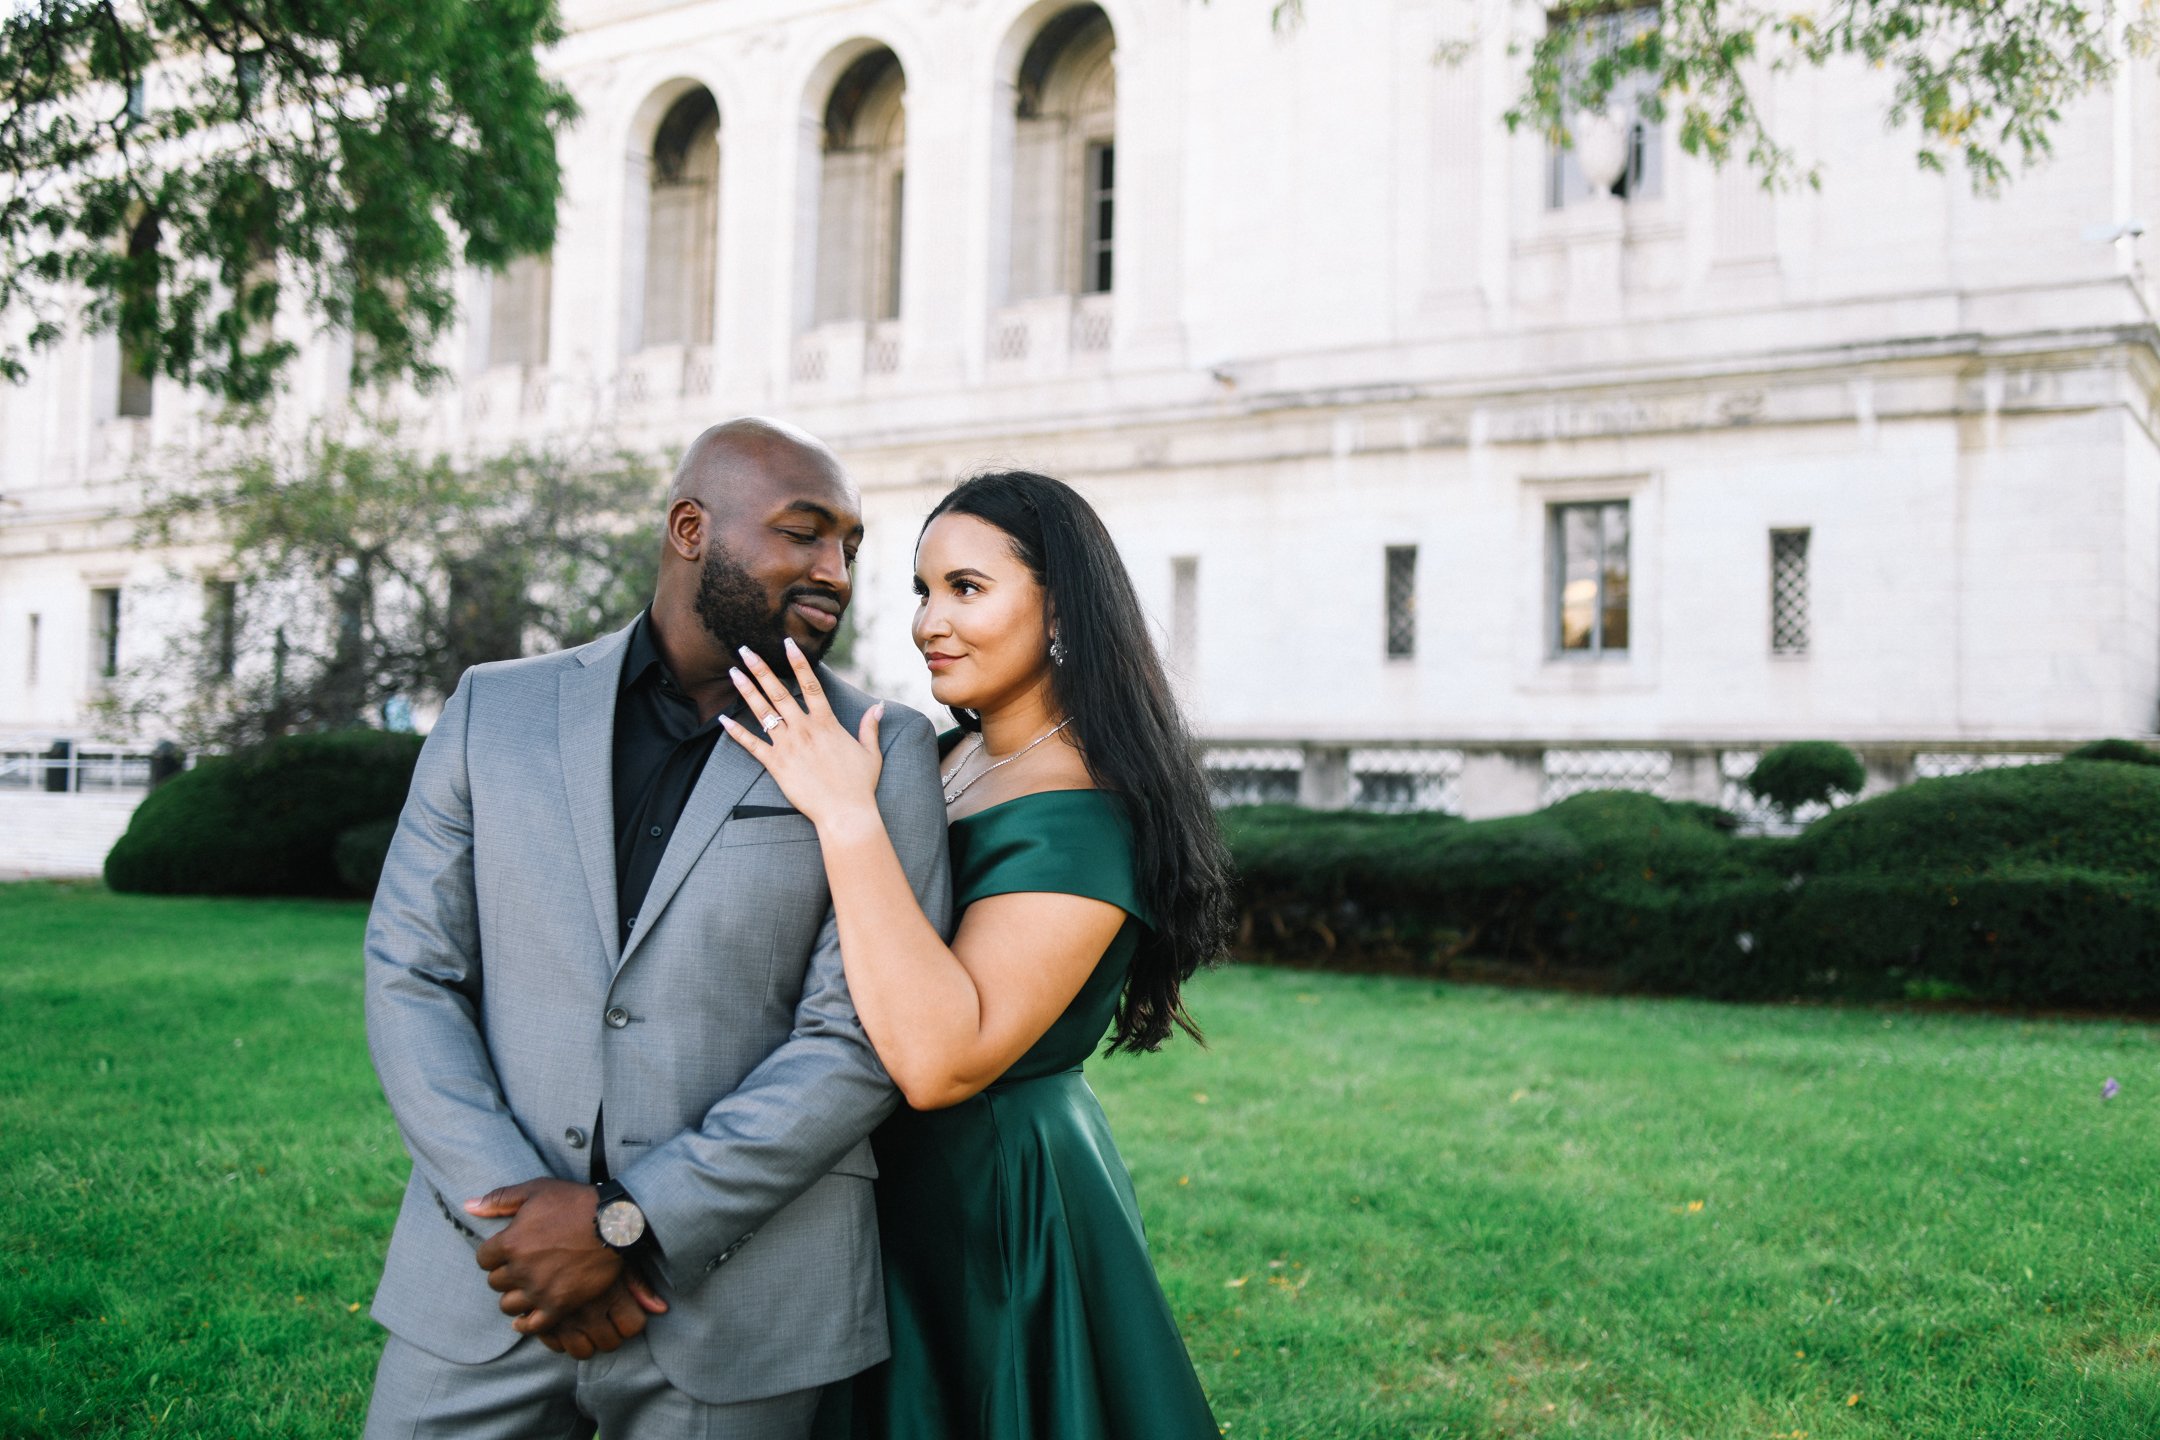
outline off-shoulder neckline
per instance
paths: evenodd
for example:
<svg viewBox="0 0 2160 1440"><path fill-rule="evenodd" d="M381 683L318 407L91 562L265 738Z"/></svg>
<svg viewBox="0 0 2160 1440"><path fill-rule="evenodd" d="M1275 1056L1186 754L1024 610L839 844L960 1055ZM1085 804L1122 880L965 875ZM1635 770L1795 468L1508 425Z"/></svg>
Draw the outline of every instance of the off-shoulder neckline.
<svg viewBox="0 0 2160 1440"><path fill-rule="evenodd" d="M1073 795L1090 795L1101 796L1105 793L1099 787L1085 786L1072 786L1029 792L985 807L948 821L948 827L958 826L1026 801L1052 796Z"/></svg>

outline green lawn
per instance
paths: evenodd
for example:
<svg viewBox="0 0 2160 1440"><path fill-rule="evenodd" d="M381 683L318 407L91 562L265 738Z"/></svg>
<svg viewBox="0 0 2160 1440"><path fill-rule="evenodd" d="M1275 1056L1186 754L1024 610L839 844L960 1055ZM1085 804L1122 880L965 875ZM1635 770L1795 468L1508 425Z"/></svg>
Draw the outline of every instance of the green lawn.
<svg viewBox="0 0 2160 1440"><path fill-rule="evenodd" d="M1165 1282L1231 1440L1449 1436L2146 1440L2160 1432L2160 1032L2140 1026L1602 999L1248 970L1207 977L1192 997L1213 1044L1091 1066L1146 1203ZM83 887L0 886L0 1264L0 1436L353 1436L381 1337L364 1313L406 1169L362 1043L358 959L362 910L345 904L130 900Z"/></svg>

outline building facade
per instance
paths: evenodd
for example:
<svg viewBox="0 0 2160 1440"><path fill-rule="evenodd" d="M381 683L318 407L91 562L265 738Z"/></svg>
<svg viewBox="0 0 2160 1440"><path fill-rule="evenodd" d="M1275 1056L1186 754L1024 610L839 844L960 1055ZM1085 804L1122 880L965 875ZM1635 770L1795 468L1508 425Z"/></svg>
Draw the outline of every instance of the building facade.
<svg viewBox="0 0 2160 1440"><path fill-rule="evenodd" d="M2160 727L2160 307L2140 222L2160 223L2160 76L2147 65L2065 115L2052 158L1994 198L1914 165L1915 137L1883 126L1884 79L1855 66L1764 79L1772 126L1823 171L1821 188L1769 193L1743 167L1711 168L1624 102L1571 153L1500 122L1520 83L1522 11L1489 0L1309 1L1288 29L1244 0L702 0L569 0L555 65L583 111L560 140L568 185L553 255L471 279L447 396L403 400L430 444L477 450L556 429L673 451L713 419L771 412L830 439L863 486L869 530L857 573L858 666L875 689L929 705L908 632L912 543L923 512L952 480L993 463L1066 477L1098 503L1123 549L1204 735L1261 746L1421 742L1469 780L1482 747L1752 745L1801 736L1909 746L2036 747ZM199 433L201 402L170 385L129 383L113 337L81 336L48 353L28 386L0 391L0 743L84 735L83 704L155 623L130 600L176 561L132 549L125 510L161 457ZM284 406L297 414L345 404L343 344L288 316L307 345Z"/></svg>

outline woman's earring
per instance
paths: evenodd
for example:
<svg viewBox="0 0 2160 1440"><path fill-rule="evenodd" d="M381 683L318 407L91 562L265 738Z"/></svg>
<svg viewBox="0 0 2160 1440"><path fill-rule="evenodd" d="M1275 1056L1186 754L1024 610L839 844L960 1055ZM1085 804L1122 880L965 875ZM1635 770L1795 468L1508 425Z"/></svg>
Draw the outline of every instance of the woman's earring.
<svg viewBox="0 0 2160 1440"><path fill-rule="evenodd" d="M1060 637L1053 631L1050 642L1048 653L1053 664L1061 666L1065 663L1067 652Z"/></svg>

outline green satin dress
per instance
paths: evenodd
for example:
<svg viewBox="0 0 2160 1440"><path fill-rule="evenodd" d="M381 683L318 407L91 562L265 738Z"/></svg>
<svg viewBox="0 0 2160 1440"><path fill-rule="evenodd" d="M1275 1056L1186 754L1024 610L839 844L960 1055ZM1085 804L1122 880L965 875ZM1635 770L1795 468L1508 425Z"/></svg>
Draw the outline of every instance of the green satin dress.
<svg viewBox="0 0 2160 1440"><path fill-rule="evenodd" d="M1100 898L1129 916L1075 1000L1037 1043L987 1090L949 1110L897 1112L873 1137L880 1172L877 1193L893 1354L890 1361L857 1378L843 1406L853 1440L1214 1440L1220 1434L1154 1273L1132 1184L1081 1067L1108 1033L1143 923L1127 823L1114 800L1094 790L1066 790L1026 795L958 819L950 828L956 911L988 895L1050 891Z"/></svg>

